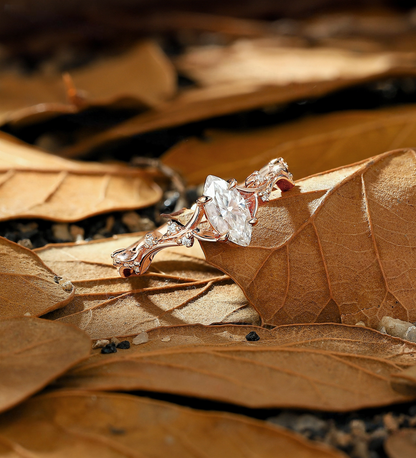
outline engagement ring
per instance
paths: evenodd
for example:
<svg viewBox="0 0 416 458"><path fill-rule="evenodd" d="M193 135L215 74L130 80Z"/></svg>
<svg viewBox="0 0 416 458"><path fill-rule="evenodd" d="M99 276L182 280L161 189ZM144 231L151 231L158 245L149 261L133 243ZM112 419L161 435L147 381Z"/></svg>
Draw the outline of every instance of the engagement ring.
<svg viewBox="0 0 416 458"><path fill-rule="evenodd" d="M252 228L257 222L256 216L259 204L259 199L264 202L268 201L273 188L277 187L282 191L287 191L293 187L292 175L283 159L279 158L271 161L259 171L252 173L245 181L244 186L239 186L235 179L226 180L210 175L206 178L202 197L198 198L194 207L194 212L186 224L171 220L167 224L165 233L154 231L149 233L142 239L127 248L118 249L112 253L113 263L122 277L128 277L134 275L141 275L147 271L155 255L164 248L179 246L191 247L196 239L208 242L223 242L228 241L241 246L248 246L251 240Z"/></svg>

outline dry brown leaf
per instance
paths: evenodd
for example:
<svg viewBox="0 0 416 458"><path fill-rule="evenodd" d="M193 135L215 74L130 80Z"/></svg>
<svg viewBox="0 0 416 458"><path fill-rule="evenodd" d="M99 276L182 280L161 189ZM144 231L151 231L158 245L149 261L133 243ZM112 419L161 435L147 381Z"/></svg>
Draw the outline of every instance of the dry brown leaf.
<svg viewBox="0 0 416 458"><path fill-rule="evenodd" d="M388 437L384 444L384 448L389 458L414 458L416 455L416 429L403 429L395 432Z"/></svg>
<svg viewBox="0 0 416 458"><path fill-rule="evenodd" d="M232 414L200 411L130 395L74 392L63 392L38 396L0 417L0 446L17 456L39 457L52 454L59 457L140 458L168 458L220 457L235 458L250 455L265 458L285 458L289 457L310 458L343 458L344 454L329 447L308 441L297 435L263 422Z"/></svg>
<svg viewBox="0 0 416 458"><path fill-rule="evenodd" d="M176 65L180 71L197 82L202 86L208 87L231 83L242 84L248 89L258 86L271 85L284 87L293 84L299 84L324 83L330 81L336 81L353 83L359 81L370 79L389 72L395 73L398 69L412 73L411 67L416 56L381 52L377 53L356 53L334 48L287 48L281 47L272 39L262 39L258 40L239 40L228 46L210 46L193 48L176 60Z"/></svg>
<svg viewBox="0 0 416 458"><path fill-rule="evenodd" d="M21 142L6 134L0 134L0 220L28 217L51 219L57 221L76 221L93 215L110 211L134 209L155 204L161 197L162 191L149 177L144 171L126 167L71 161L53 156Z"/></svg>
<svg viewBox="0 0 416 458"><path fill-rule="evenodd" d="M179 171L187 180L189 185L198 185L204 182L207 175L212 174L226 179L232 177L241 182L255 170L258 170L274 157L284 157L296 179L301 178L373 156L384 150L388 150L416 145L416 106L412 105L372 111L357 111L333 113L307 118L270 128L258 129L246 132L212 131L205 132L204 140L194 138L188 139L175 146L163 156L163 162Z"/></svg>
<svg viewBox="0 0 416 458"><path fill-rule="evenodd" d="M0 98L2 102L0 114L0 125L9 122L21 125L36 121L37 122L65 113L75 113L81 109L102 105L122 107L154 107L173 96L176 90L176 73L172 65L158 45L153 42L144 42L137 45L124 54L114 57L110 57L92 64L88 67L74 70L67 82L72 87L66 87L65 82L60 74L48 74L28 77L11 74L2 75L2 83L0 91Z"/></svg>
<svg viewBox="0 0 416 458"><path fill-rule="evenodd" d="M222 323L230 323L259 324L259 316L249 304L241 290L230 278L224 275L214 276L208 271L204 279L184 278L167 275L147 274L139 279L102 279L85 282L74 282L76 294L73 300L59 312L53 312L43 317L77 326L85 332L93 339L105 339L113 337L134 336L159 326L164 326L199 323L205 324Z"/></svg>
<svg viewBox="0 0 416 458"><path fill-rule="evenodd" d="M276 191L272 201L258 209L258 224L254 227L250 247L241 247L232 243L202 243L207 261L229 275L242 289L266 324L281 324L315 322L341 322L351 324L361 321L374 328L384 315L411 322L416 321L415 293L416 289L416 185L416 159L414 150L396 150L356 164L317 175L298 181L297 186L280 197L280 191Z"/></svg>
<svg viewBox="0 0 416 458"><path fill-rule="evenodd" d="M365 10L328 12L315 15L303 21L293 22L292 27L296 30L297 36L302 37L315 44L359 51L395 51L414 52L416 44L416 34L411 10L404 14L394 10L377 8L377 11ZM284 21L281 22L284 30ZM276 27L279 31L279 22Z"/></svg>
<svg viewBox="0 0 416 458"><path fill-rule="evenodd" d="M398 378L396 379L402 381L412 384L416 384L416 365L415 365L404 370L399 373L395 374L393 374L393 376Z"/></svg>
<svg viewBox="0 0 416 458"><path fill-rule="evenodd" d="M0 334L2 338L2 344L0 352L0 408L1 412L16 405L44 387L53 380L64 373L70 368L90 355L91 342L87 335L74 327L35 318L20 318L0 321Z"/></svg>
<svg viewBox="0 0 416 458"><path fill-rule="evenodd" d="M48 314L46 318L73 324L86 332L94 339L110 338L116 336L135 335L158 326L200 323L204 324L221 323L238 323L259 324L258 315L250 305L239 287L225 275L208 265L203 259L202 251L197 243L190 250L184 247L172 250L164 250L156 256L149 273L142 276L123 279L112 265L110 253L118 248L130 245L138 239L138 233L130 236L82 244L65 244L48 246L36 251L46 264L55 269L58 274L72 281L76 292L74 299L60 312Z"/></svg>
<svg viewBox="0 0 416 458"><path fill-rule="evenodd" d="M242 405L253 408L302 408L335 411L344 411L389 404L408 400L416 397L416 390L412 391L412 396L401 394L390 386L391 374L416 362L416 345L367 328L330 324L315 325L298 325L278 327L272 330L249 326L203 326L199 325L157 328L148 332L149 341L115 354L103 355L96 350L89 360L81 363L56 382L67 388L102 390L144 390L198 397ZM257 341L246 341L246 335L253 330L261 338Z"/></svg>
<svg viewBox="0 0 416 458"><path fill-rule="evenodd" d="M39 316L63 306L69 302L74 295L74 287L70 284L60 283L55 274L41 260L37 255L30 250L1 237L0 238L0 298L1 302L0 311L0 319L6 319L24 316Z"/></svg>
<svg viewBox="0 0 416 458"><path fill-rule="evenodd" d="M210 49L199 49L182 58L179 65L182 70L188 69L188 73L193 77L199 78L204 87L185 91L172 100L151 111L138 115L103 132L92 136L60 151L63 156L75 158L106 143L154 130L171 127L208 118L271 105L287 103L296 100L319 97L333 91L369 81L396 76L414 76L416 55L412 54L366 53L353 53L336 49L326 48L311 49L307 48L281 48L255 41L234 44L230 47Z"/></svg>
<svg viewBox="0 0 416 458"><path fill-rule="evenodd" d="M81 243L69 243L53 244L34 250L46 265L63 277L75 281L95 280L113 277L120 280L119 275L112 262L111 253L117 249L130 246L142 237L146 232L141 232L132 234L116 235L111 238ZM205 262L205 258L199 244L195 243L192 248L181 247L164 250L157 255L150 269L155 273L162 273L184 277L195 277L202 280L206 272L212 272L214 277L221 274Z"/></svg>

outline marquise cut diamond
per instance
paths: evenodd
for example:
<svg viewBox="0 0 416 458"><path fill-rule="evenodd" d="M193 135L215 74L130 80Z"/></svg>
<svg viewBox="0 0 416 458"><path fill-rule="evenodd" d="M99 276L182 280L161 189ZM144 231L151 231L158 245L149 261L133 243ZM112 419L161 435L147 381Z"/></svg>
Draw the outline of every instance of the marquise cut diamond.
<svg viewBox="0 0 416 458"><path fill-rule="evenodd" d="M209 175L205 181L204 190L204 195L213 199L205 204L205 212L209 221L216 231L222 234L228 233L228 239L237 244L243 246L249 246L252 232L252 227L249 223L251 215L245 200L238 190L234 188L229 189L229 184L224 180L215 176Z"/></svg>

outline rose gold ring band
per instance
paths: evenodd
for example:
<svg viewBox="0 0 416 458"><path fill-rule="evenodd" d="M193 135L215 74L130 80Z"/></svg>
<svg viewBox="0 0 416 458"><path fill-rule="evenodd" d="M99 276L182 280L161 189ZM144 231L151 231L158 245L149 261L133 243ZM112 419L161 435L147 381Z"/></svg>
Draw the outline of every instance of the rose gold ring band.
<svg viewBox="0 0 416 458"><path fill-rule="evenodd" d="M127 248L117 250L112 253L113 263L122 277L129 277L133 275L141 275L147 271L155 255L164 248L179 246L191 247L196 239L208 242L231 242L245 247L250 244L252 228L257 222L256 216L260 200L264 202L268 201L273 188L278 188L282 191L286 191L294 187L293 178L287 165L281 157L271 161L259 171L252 173L245 181L243 186L238 185L234 178L226 181L212 175L208 176L205 182L203 196L197 199L196 203L192 208L194 212L185 225L177 221L170 220L166 226L166 232L152 231L137 242Z"/></svg>

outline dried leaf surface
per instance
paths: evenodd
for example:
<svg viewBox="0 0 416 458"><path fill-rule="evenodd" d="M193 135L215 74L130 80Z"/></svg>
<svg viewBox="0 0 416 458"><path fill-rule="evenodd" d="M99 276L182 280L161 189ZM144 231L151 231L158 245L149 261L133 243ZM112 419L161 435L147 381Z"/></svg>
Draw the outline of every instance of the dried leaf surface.
<svg viewBox="0 0 416 458"><path fill-rule="evenodd" d="M161 190L144 171L126 167L75 162L53 156L16 140L12 137L5 134L0 134L0 220L27 217L49 219L57 221L76 221L97 214L110 211L141 208L154 204L161 198Z"/></svg>
<svg viewBox="0 0 416 458"><path fill-rule="evenodd" d="M91 342L87 335L73 327L34 318L22 318L0 321L0 334L2 338L2 344L0 352L0 412L13 407L44 387L53 380L63 374L70 368L90 355Z"/></svg>
<svg viewBox="0 0 416 458"><path fill-rule="evenodd" d="M350 10L329 12L312 16L303 21L299 21L293 25L297 28L297 35L306 39L310 42L321 45L366 52L371 51L394 51L413 52L416 45L416 36L411 13L402 13L391 9L372 11L363 9L354 11Z"/></svg>
<svg viewBox="0 0 416 458"><path fill-rule="evenodd" d="M395 432L388 437L384 444L384 448L389 458L414 458L416 455L416 429L406 429Z"/></svg>
<svg viewBox="0 0 416 458"><path fill-rule="evenodd" d="M415 365L404 370L399 373L395 374L392 375L397 378L399 380L403 380L401 381L409 382L416 385L416 365Z"/></svg>
<svg viewBox="0 0 416 458"><path fill-rule="evenodd" d="M415 57L408 59L392 53L355 53L334 48L287 48L276 46L274 39L263 39L259 40L240 40L228 46L210 46L193 48L176 60L176 64L179 70L203 86L216 86L228 83L242 83L248 88L252 85L274 85L283 87L292 84L298 84L323 83L327 81L348 80L352 82L376 76L396 70L403 65L409 65Z"/></svg>
<svg viewBox="0 0 416 458"><path fill-rule="evenodd" d="M159 328L148 332L148 342L138 345L132 345L130 349L115 354L103 355L96 351L89 360L80 364L58 381L61 386L83 389L114 390L145 390L199 397L257 408L303 408L336 411L344 411L404 401L411 398L392 389L390 385L391 374L415 363L416 345L366 328L331 324L316 325L298 325L278 327L272 330L248 326L184 326ZM253 330L261 339L248 342L245 336Z"/></svg>
<svg viewBox="0 0 416 458"><path fill-rule="evenodd" d="M53 244L34 250L43 261L47 265L61 276L72 281L78 281L94 280L114 277L120 279L119 275L112 262L111 253L117 249L130 246L144 236L144 232L115 236L111 238L81 243L69 243ZM161 251L155 258L155 261L151 264L150 271L154 273L162 273L186 277L197 276L202 279L206 272L214 272L213 276L219 275L218 271L207 264L199 244L195 243L191 248L180 247Z"/></svg>
<svg viewBox="0 0 416 458"><path fill-rule="evenodd" d="M196 456L216 458L222 456L232 458L244 456L260 456L266 458L285 458L292 455L301 458L343 458L345 454L309 441L266 423L231 414L199 411L129 395L73 392L46 394L33 399L0 417L0 446L8 447L23 456L39 457L52 452L55 456L66 457L80 456L114 458L130 457L192 458Z"/></svg>
<svg viewBox="0 0 416 458"><path fill-rule="evenodd" d="M210 173L227 179L234 177L241 182L255 170L258 170L274 157L284 157L296 179L308 176L350 163L356 162L378 154L382 151L416 145L416 107L413 105L373 111L357 111L333 113L307 118L270 128L258 129L246 132L214 131L205 132L203 140L195 138L188 139L175 146L163 156L163 163L180 171L190 185L200 185Z"/></svg>
<svg viewBox="0 0 416 458"><path fill-rule="evenodd" d="M62 307L70 301L74 295L74 287L62 285L55 279L56 275L47 267L37 255L30 250L1 237L0 238L0 319L6 319L24 316L39 316L57 308Z"/></svg>
<svg viewBox="0 0 416 458"><path fill-rule="evenodd" d="M73 282L77 293L72 301L59 312L53 312L43 317L74 325L86 332L93 339L100 339L125 336L133 336L159 326L164 326L199 323L205 324L220 323L240 323L259 324L258 315L248 302L241 290L229 277L222 275L213 277L209 271L203 279L187 278L165 275L147 275L138 281L123 279L103 279L86 282Z"/></svg>
<svg viewBox="0 0 416 458"><path fill-rule="evenodd" d="M149 273L139 277L121 278L111 263L110 253L118 248L130 245L138 239L138 234L130 236L83 244L64 244L46 247L37 251L46 264L54 268L59 275L72 280L76 293L74 299L60 312L48 314L47 318L73 324L88 333L93 339L110 338L114 336L135 335L158 326L200 323L206 324L219 323L238 323L259 324L259 316L248 302L241 290L230 278L210 266L202 258L202 252L197 243L191 249L183 248L163 251L156 256Z"/></svg>
<svg viewBox="0 0 416 458"><path fill-rule="evenodd" d="M202 87L189 89L181 93L171 101L159 106L157 110L152 110L134 117L103 132L92 136L59 152L65 157L77 157L106 143L154 130L171 127L208 118L271 105L282 104L301 99L320 97L333 91L369 81L395 76L411 76L415 75L414 62L416 58L413 54L399 55L388 53L356 53L330 48L307 49L303 48L284 48L262 41L246 42L233 44L230 48L197 49L182 58L179 65L181 70L200 80Z"/></svg>
<svg viewBox="0 0 416 458"><path fill-rule="evenodd" d="M176 73L172 65L158 45L152 42L144 42L137 45L123 55L109 58L96 62L85 68L77 69L71 72L73 89L66 87L61 75L57 74L26 77L11 74L2 76L2 83L0 91L0 97L2 104L0 115L0 124L8 122L23 124L30 122L38 122L63 113L75 113L81 109L101 105L125 107L153 107L173 96L176 90Z"/></svg>
<svg viewBox="0 0 416 458"><path fill-rule="evenodd" d="M416 185L416 159L414 150L396 150L359 163L298 181L296 187L282 196L277 192L273 200L259 209L258 216L259 223L254 227L251 245L244 248L231 243L201 244L208 262L226 273L241 286L250 302L260 314L264 323L281 324L308 322L340 322L352 324L362 321L374 328L385 315L411 322L416 321L415 293L416 283Z"/></svg>

